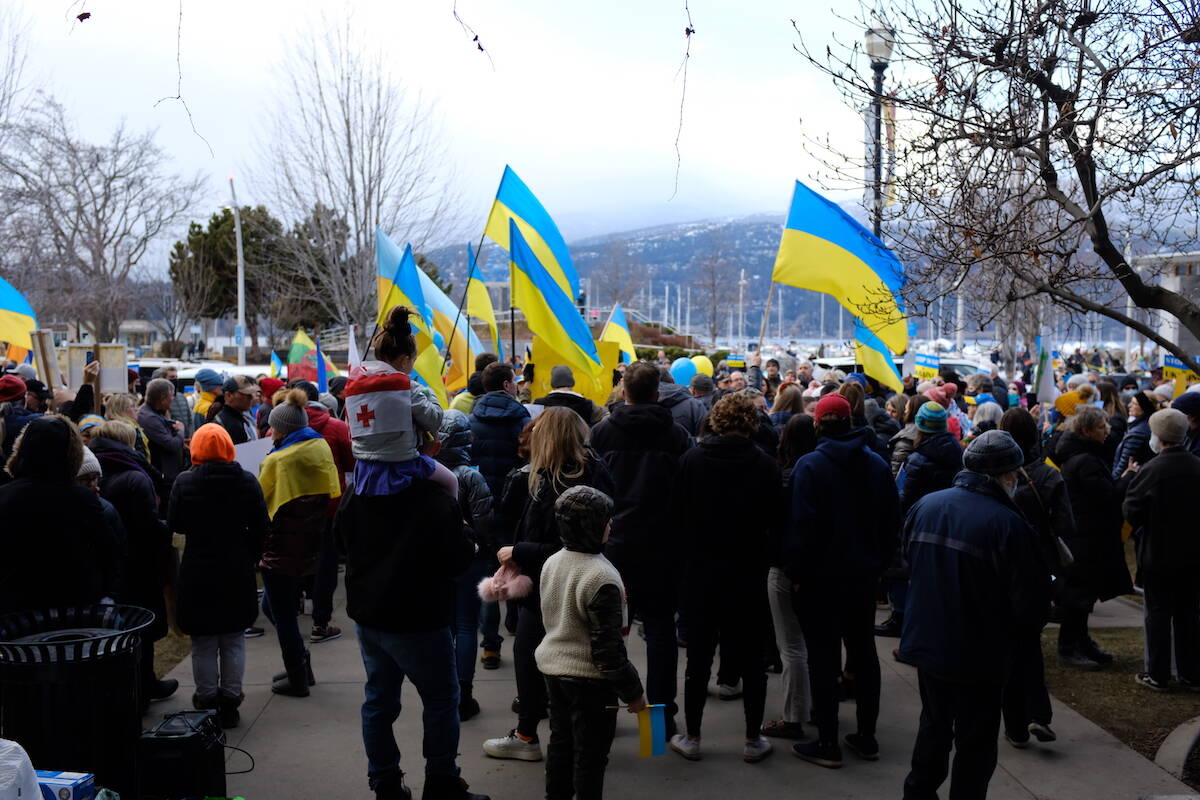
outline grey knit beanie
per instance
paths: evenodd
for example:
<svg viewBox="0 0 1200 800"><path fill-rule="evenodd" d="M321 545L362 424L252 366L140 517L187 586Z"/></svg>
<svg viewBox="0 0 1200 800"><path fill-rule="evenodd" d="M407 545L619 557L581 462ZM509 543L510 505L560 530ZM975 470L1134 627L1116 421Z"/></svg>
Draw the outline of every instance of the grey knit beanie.
<svg viewBox="0 0 1200 800"><path fill-rule="evenodd" d="M304 408L289 403L283 402L273 408L268 418L270 428L274 431L287 435L308 426L308 418Z"/></svg>
<svg viewBox="0 0 1200 800"><path fill-rule="evenodd" d="M963 464L967 470L991 476L999 475L1016 470L1021 467L1024 461L1024 454L1020 447L1007 431L989 430L980 435L970 443L963 455Z"/></svg>

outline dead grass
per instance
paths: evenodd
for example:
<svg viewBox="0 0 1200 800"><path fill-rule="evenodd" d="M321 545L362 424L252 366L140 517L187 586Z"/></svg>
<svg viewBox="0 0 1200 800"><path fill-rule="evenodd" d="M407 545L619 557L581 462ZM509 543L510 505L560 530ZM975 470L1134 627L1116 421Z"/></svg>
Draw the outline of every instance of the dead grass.
<svg viewBox="0 0 1200 800"><path fill-rule="evenodd" d="M1091 634L1101 647L1116 657L1115 662L1102 670L1091 672L1059 667L1057 657L1057 628L1045 630L1043 637L1047 687L1053 695L1147 758L1152 759L1161 743L1174 728L1187 720L1200 715L1200 695L1173 688L1166 692L1154 692L1135 683L1134 676L1143 670L1143 630L1139 628L1092 629Z"/></svg>
<svg viewBox="0 0 1200 800"><path fill-rule="evenodd" d="M169 629L166 637L155 642L155 667L156 677L163 678L182 661L190 656L190 638Z"/></svg>

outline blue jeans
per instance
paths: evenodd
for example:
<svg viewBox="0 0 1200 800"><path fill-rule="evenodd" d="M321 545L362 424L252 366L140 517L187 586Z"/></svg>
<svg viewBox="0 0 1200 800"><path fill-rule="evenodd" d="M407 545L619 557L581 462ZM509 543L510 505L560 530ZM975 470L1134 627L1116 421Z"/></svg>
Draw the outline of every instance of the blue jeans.
<svg viewBox="0 0 1200 800"><path fill-rule="evenodd" d="M362 708L362 734L368 761L368 776L372 790L381 779L399 772L400 755L392 727L401 710L400 698L402 682L408 676L421 698L423 708L423 754L426 761L426 774L456 776L459 772L455 762L459 741L459 689L451 631L448 627L429 632L391 633L359 625L357 629L360 649L367 677Z"/></svg>
<svg viewBox="0 0 1200 800"><path fill-rule="evenodd" d="M478 592L478 583L492 572L488 564L477 560L472 562L463 573L455 581L455 625L454 634L458 677L459 683L472 683L475 672L477 633L480 627L481 607L482 602Z"/></svg>
<svg viewBox="0 0 1200 800"><path fill-rule="evenodd" d="M298 621L298 607L300 598L301 578L263 569L261 573L265 590L262 602L263 613L276 629L285 667L297 665L303 662L305 647Z"/></svg>
<svg viewBox="0 0 1200 800"><path fill-rule="evenodd" d="M483 650L499 652L504 638L500 633L500 626L501 614L499 601L485 602L481 601L480 624L479 628L481 636L481 646Z"/></svg>

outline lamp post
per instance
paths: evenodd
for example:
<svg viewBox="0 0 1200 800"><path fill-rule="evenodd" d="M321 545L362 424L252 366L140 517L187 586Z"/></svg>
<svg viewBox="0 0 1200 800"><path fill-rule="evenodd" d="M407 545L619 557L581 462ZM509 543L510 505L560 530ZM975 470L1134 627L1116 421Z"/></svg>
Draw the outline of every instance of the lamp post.
<svg viewBox="0 0 1200 800"><path fill-rule="evenodd" d="M235 343L237 347L238 365L245 366L245 269L241 220L234 187L234 179L232 174L229 179L231 194L232 209L235 225L235 238L237 262L237 323L235 329Z"/></svg>
<svg viewBox="0 0 1200 800"><path fill-rule="evenodd" d="M874 26L865 31L865 47L874 75L874 86L872 102L873 116L873 180L874 207L872 213L874 234L878 239L881 235L882 212L883 206L882 177L882 104L884 75L893 52L895 31L877 19Z"/></svg>

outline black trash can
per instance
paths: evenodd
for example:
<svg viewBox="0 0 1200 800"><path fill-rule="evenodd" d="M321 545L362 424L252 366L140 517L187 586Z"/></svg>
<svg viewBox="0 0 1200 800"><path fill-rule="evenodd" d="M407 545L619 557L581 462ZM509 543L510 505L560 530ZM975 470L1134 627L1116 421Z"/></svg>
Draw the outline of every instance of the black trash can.
<svg viewBox="0 0 1200 800"><path fill-rule="evenodd" d="M25 748L36 768L93 772L97 783L130 798L135 797L135 758L142 724L139 706L141 632L155 619L151 611L136 606L96 605L80 607L16 612L0 616L0 737L17 741Z"/></svg>

